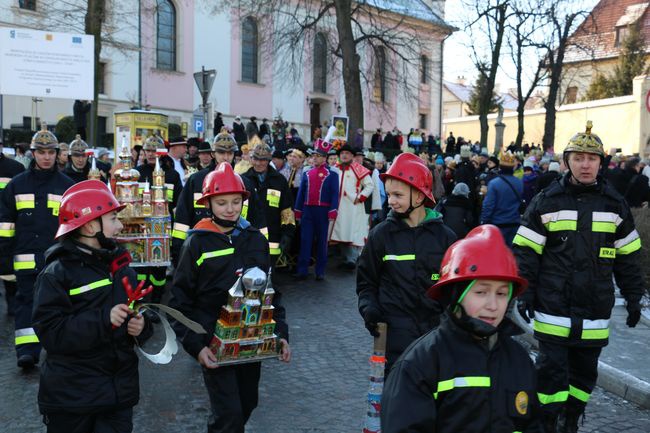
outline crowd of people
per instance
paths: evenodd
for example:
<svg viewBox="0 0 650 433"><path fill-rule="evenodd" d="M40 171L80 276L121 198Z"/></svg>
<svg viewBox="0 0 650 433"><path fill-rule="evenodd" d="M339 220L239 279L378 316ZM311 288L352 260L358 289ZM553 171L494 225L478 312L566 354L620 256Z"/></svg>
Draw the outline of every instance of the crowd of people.
<svg viewBox="0 0 650 433"><path fill-rule="evenodd" d="M80 134L65 147L46 128L36 134L29 146L33 159L25 166L2 155L0 159L3 192L0 197L0 263L10 315L14 315L17 366L28 371L40 362L42 347L47 351L38 399L48 432L132 431L133 406L138 402L137 359L132 345L147 340L157 317L135 311L125 293L145 290L154 302L161 302L166 285L170 287L169 305L210 332L241 269L288 270L298 281L326 279L328 258L335 248L341 268L355 271L360 315L370 334L377 337L379 322L388 323L386 383L381 417L384 433L447 431L575 432L596 381L598 357L609 336L608 325L614 298L613 274L627 302L628 325L634 327L640 319L640 299L645 290L638 261L641 244L629 209L650 202L649 167L636 156L624 158L614 149L606 156L601 139L588 128L572 137L562 156L544 152L538 147L508 148L495 155L450 133L443 152L439 139L415 129L403 140L398 129L383 135L379 129L366 150L362 135L335 147L331 139L333 127L322 126L306 144L292 126L280 120L242 123L240 116L227 128L217 113L215 140L149 137L131 149L131 161L143 181L151 180L156 163L164 170L172 219L171 268L153 267L134 272L128 265L130 256L115 239L122 227L117 214L123 208L106 185L122 164L94 154ZM209 347L210 334L198 334L176 322L173 327L184 348L201 366L210 401L209 432L241 432L258 402L260 362L221 367ZM515 303L519 315L531 322L541 347L536 372L524 350L509 338L519 331L505 313ZM281 287L276 287L274 315L280 358L287 363L292 359ZM388 162L382 149L403 150ZM486 409L492 401L502 402L495 410Z"/></svg>

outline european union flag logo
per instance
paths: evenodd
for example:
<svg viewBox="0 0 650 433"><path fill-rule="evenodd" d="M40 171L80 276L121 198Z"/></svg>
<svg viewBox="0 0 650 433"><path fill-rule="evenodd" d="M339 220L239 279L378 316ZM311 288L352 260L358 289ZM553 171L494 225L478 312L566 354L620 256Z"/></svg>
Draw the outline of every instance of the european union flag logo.
<svg viewBox="0 0 650 433"><path fill-rule="evenodd" d="M78 36L76 37L72 37L72 42L76 44L81 44L82 42L82 38Z"/></svg>

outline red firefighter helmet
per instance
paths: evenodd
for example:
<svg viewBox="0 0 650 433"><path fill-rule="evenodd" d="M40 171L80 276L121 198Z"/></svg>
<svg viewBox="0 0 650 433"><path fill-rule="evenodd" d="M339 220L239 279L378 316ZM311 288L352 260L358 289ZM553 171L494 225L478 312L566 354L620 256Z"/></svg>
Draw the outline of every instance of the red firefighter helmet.
<svg viewBox="0 0 650 433"><path fill-rule="evenodd" d="M56 239L75 230L85 224L110 212L122 210L125 206L120 204L113 194L103 182L96 180L87 180L78 183L67 189L63 195L59 211L59 227L55 236Z"/></svg>
<svg viewBox="0 0 650 433"><path fill-rule="evenodd" d="M196 201L199 204L204 205L209 197L228 194L242 194L245 200L249 195L240 176L235 172L230 164L226 162L222 162L218 167L207 175L204 180L202 190L202 197Z"/></svg>
<svg viewBox="0 0 650 433"><path fill-rule="evenodd" d="M524 291L528 284L527 280L519 276L517 264L513 254L506 244L500 231L496 226L489 224L476 227L470 231L466 237L454 243L446 252L442 260L440 280L427 291L428 296L434 299L441 299L444 288L452 283L479 279L500 280L513 282L513 288L512 299Z"/></svg>
<svg viewBox="0 0 650 433"><path fill-rule="evenodd" d="M436 203L433 194L433 177L431 171L418 156L410 153L402 153L396 157L392 164L386 173L380 175L381 180L385 182L388 178L392 178L404 182L419 191L425 195L425 206L432 206Z"/></svg>

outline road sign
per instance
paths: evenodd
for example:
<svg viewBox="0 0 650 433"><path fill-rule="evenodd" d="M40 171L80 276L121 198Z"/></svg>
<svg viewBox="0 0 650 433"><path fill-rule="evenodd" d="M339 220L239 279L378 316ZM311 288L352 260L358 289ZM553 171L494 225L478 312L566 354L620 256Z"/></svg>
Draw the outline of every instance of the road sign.
<svg viewBox="0 0 650 433"><path fill-rule="evenodd" d="M193 74L195 81L204 101L206 100L210 92L216 77L216 70L205 70L203 66L202 70Z"/></svg>
<svg viewBox="0 0 650 433"><path fill-rule="evenodd" d="M204 130L204 126L203 119L201 118L194 118L194 128L195 132L200 133L202 133Z"/></svg>

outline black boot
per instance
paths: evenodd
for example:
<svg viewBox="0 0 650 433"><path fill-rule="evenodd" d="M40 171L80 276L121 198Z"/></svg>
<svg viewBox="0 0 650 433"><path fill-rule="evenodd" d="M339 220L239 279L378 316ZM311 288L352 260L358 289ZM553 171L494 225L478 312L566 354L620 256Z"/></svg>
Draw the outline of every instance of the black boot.
<svg viewBox="0 0 650 433"><path fill-rule="evenodd" d="M578 433L578 423L581 415L583 415L583 408L577 408L569 406L568 405L563 414L560 418L558 425L558 433Z"/></svg>
<svg viewBox="0 0 650 433"><path fill-rule="evenodd" d="M544 429L544 433L556 433L558 432L557 427L557 422L558 418L557 415L554 415L544 414L542 418L543 425Z"/></svg>

